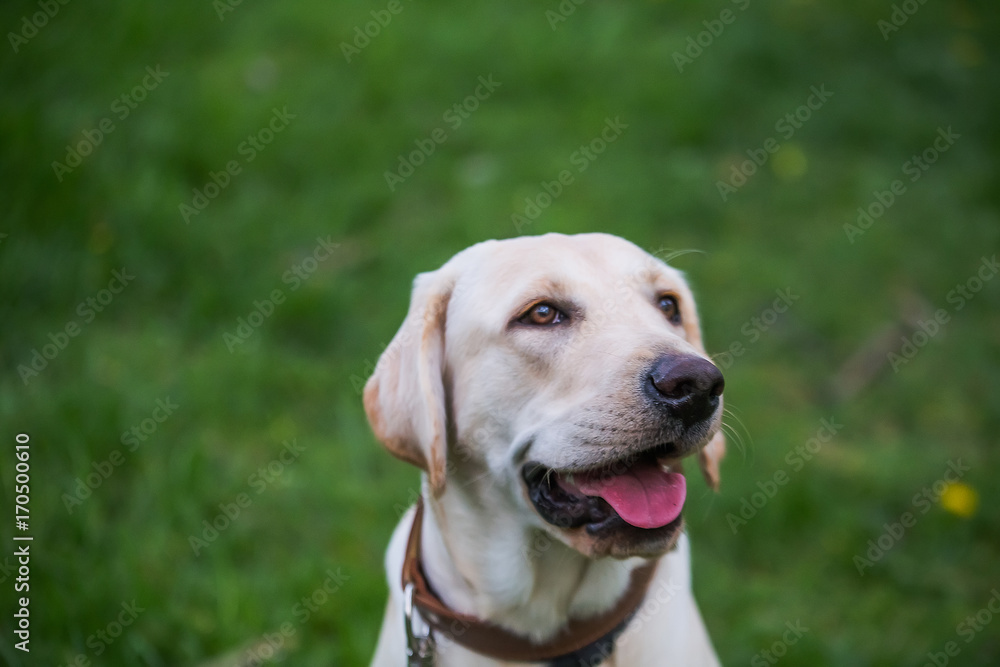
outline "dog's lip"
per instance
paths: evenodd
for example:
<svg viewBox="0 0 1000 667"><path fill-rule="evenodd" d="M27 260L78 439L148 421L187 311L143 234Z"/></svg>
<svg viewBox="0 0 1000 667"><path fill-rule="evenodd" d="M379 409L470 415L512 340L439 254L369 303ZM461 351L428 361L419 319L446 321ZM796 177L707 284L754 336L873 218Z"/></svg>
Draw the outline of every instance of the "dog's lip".
<svg viewBox="0 0 1000 667"><path fill-rule="evenodd" d="M679 451L675 443L669 442L636 452L631 452L600 462L583 466L571 466L565 467L551 466L539 461L529 461L522 466L522 470L527 472L529 468L540 467L544 468L546 472L550 470L562 476L568 476L584 474L599 474L619 469L625 469L644 459L655 458L658 464L665 469L683 473L682 461L695 453L699 448L693 448L688 451Z"/></svg>
<svg viewBox="0 0 1000 667"><path fill-rule="evenodd" d="M650 464L654 459L662 470L683 475L682 459L694 452L679 452L673 443L665 443L642 451L629 453L598 464L581 467L552 468L538 461L530 461L522 467L521 474L529 498L540 516L548 522L566 530L585 526L588 533L597 534L618 526L627 526L630 530L661 531L676 528L682 519L680 515L667 525L656 528L637 528L626 523L612 506L602 497L584 494L574 483L574 475L619 475L633 466Z"/></svg>
<svg viewBox="0 0 1000 667"><path fill-rule="evenodd" d="M552 470L560 483L574 484L575 476L598 474L614 469L614 463L610 468L606 465L582 470ZM656 462L664 472L672 472L684 475L683 460L684 457L657 457Z"/></svg>

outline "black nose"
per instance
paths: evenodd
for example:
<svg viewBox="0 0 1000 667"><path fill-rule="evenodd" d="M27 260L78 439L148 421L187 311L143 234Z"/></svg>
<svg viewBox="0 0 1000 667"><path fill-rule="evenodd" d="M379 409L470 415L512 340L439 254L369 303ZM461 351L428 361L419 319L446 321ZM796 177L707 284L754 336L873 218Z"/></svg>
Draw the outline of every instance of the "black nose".
<svg viewBox="0 0 1000 667"><path fill-rule="evenodd" d="M714 364L703 358L691 355L668 354L658 358L650 370L647 394L656 402L669 408L687 427L710 417L719 404L719 397L723 392L725 383L722 373Z"/></svg>

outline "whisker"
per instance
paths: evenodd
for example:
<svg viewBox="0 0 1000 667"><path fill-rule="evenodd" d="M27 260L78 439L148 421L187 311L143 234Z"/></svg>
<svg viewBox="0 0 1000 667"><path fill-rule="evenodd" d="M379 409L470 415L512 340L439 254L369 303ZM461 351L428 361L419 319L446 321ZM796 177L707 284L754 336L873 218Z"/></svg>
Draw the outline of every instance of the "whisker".
<svg viewBox="0 0 1000 667"><path fill-rule="evenodd" d="M659 251L652 253L655 256L665 262L669 262L674 259L681 256L692 253L706 254L705 251L698 249L679 249L668 252L662 256L658 254Z"/></svg>
<svg viewBox="0 0 1000 667"><path fill-rule="evenodd" d="M746 435L746 440L745 442L743 436L732 423L724 425L728 428L727 432L732 434L738 448L746 461L748 452L751 452L754 444L752 435L749 430L734 409L725 406L724 411L724 415L730 417L732 421L735 421Z"/></svg>
<svg viewBox="0 0 1000 667"><path fill-rule="evenodd" d="M728 408L724 408L724 414L727 415L737 422L747 435L747 436L752 442L752 437L749 430L745 424L736 412L727 407Z"/></svg>
<svg viewBox="0 0 1000 667"><path fill-rule="evenodd" d="M743 455L744 459L746 458L746 446L741 434L736 429L733 425L723 422L721 427L725 434L731 438L736 446L737 450Z"/></svg>
<svg viewBox="0 0 1000 667"><path fill-rule="evenodd" d="M709 496L709 500L700 520L703 522L707 521L709 515L713 507L716 498L719 494L706 487L702 493L702 500L707 495Z"/></svg>
<svg viewBox="0 0 1000 667"><path fill-rule="evenodd" d="M492 477L492 471L487 471L480 475L475 477L461 485L463 488L480 480L486 477ZM491 485L496 483L495 479L491 480Z"/></svg>

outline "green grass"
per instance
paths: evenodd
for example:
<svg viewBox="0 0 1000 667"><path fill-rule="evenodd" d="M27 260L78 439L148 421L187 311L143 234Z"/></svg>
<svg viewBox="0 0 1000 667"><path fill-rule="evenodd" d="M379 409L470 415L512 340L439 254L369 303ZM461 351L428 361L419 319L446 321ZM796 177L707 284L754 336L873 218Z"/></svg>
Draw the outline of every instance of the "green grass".
<svg viewBox="0 0 1000 667"><path fill-rule="evenodd" d="M4 507L13 512L14 434L31 434L31 654L13 650L14 577L0 573L0 660L12 665L70 665L80 653L100 665L179 665L231 659L280 636L288 665L366 665L376 639L386 592L381 560L398 511L418 484L417 472L379 449L365 422L358 387L405 314L410 280L475 241L517 235L511 220L615 116L629 126L523 233L607 231L650 249L698 249L675 260L697 290L709 351L746 347L726 371L732 438L720 495L693 481L689 512L698 600L723 663L744 665L781 638L785 623L799 621L810 631L780 659L786 665L918 665L953 640L962 651L950 664L995 665L1000 655L996 621L967 640L956 626L985 606L1000 581L1000 497L993 473L1000 461L1000 281L990 281L958 311L946 297L999 249L997 11L989 2L927 3L886 41L876 25L892 13L891 2L779 3L613 3L591 0L552 30L544 13L558 3L410 3L348 64L339 46L386 4L240 3L220 21L211 3L68 3L35 36L2 56L0 275L2 472ZM959 457L972 468L961 480L978 493L978 509L964 518L933 502L889 553L859 576L853 560ZM895 351L908 325L941 307L952 319L896 373L880 347L861 367L875 369L870 381L848 396L833 381L848 359L886 331ZM843 229L904 171L904 164L949 126L962 136L852 244ZM782 149L723 202L715 184L773 136ZM440 126L448 139L391 193L383 174ZM736 18L681 74L672 57L729 6ZM106 117L115 129L60 182L51 166ZM790 480L734 535L727 518L780 469ZM81 328L42 372L23 383L18 370L72 320ZM125 460L70 514L63 496L117 450ZM834 94L786 141L774 126L822 84ZM187 225L179 209L234 159L241 170ZM832 417L844 428L797 472L784 458ZM277 288L285 300L231 353L224 338ZM454 130L442 117L490 74L502 85ZM327 237L340 246L295 291L282 277ZM196 556L189 539L243 494L250 504ZM249 163L239 146L284 108L295 117ZM100 294L122 266L136 278L88 323L77 305ZM158 65L169 74L123 119L113 103ZM179 407L132 451L121 439L168 398ZM133 601L144 610L110 647L91 639ZM785 287L801 297L752 342L748 332ZM0 8L0 26L15 33L39 5L19 1ZM262 486L261 473L291 439L305 449ZM301 599L322 590L330 570L339 581L307 615ZM4 556L13 552L10 515L0 529Z"/></svg>

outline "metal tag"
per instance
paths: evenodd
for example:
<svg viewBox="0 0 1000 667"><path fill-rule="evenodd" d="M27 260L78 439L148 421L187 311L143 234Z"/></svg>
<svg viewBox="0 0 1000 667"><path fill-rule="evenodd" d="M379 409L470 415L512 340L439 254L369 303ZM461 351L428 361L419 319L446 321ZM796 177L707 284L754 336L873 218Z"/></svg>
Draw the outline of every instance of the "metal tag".
<svg viewBox="0 0 1000 667"><path fill-rule="evenodd" d="M407 667L435 667L435 643L430 628L413 607L413 584L407 584L404 593L404 616L407 644L406 650L407 658Z"/></svg>

